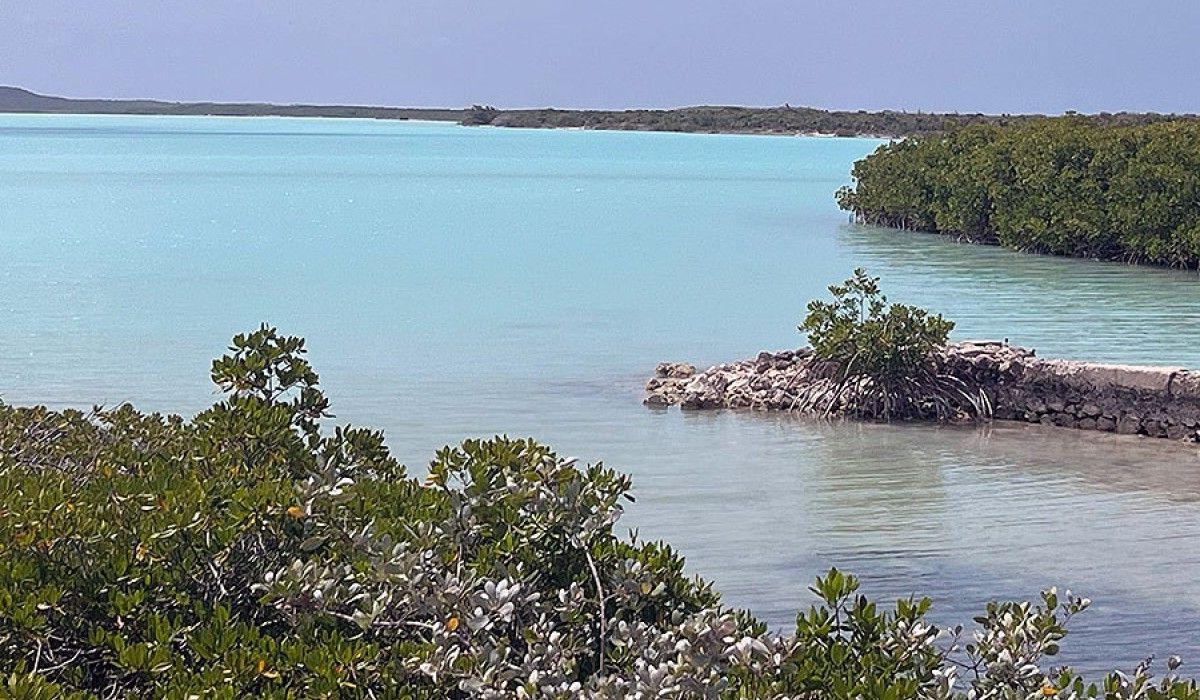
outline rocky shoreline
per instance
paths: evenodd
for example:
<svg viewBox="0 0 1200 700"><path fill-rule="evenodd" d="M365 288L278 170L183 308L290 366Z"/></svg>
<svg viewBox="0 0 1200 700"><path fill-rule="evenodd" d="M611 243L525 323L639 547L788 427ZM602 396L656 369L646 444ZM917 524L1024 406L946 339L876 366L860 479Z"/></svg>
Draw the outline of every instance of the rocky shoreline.
<svg viewBox="0 0 1200 700"><path fill-rule="evenodd" d="M1169 367L1119 365L1038 358L1032 350L993 341L971 341L948 345L933 358L940 370L987 399L992 418L1080 429L1200 442L1200 371ZM664 408L675 405L688 410L727 408L788 411L807 410L803 398L817 382L829 382L828 374L807 348L761 353L751 359L717 365L701 372L688 363L662 363L647 384L646 406Z"/></svg>

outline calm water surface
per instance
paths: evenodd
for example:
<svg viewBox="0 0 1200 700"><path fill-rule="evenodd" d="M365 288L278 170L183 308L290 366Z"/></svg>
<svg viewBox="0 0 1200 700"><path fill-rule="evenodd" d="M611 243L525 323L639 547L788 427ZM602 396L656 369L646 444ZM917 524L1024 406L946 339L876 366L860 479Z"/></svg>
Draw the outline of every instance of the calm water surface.
<svg viewBox="0 0 1200 700"><path fill-rule="evenodd" d="M824 424L778 416L645 410L639 385L661 359L714 363L802 343L794 329L807 301L860 265L881 276L892 297L938 309L959 322L956 337L1008 338L1050 356L1200 366L1200 284L1194 274L1014 254L941 239L850 227L830 198L855 161L879 144L870 140L475 129L436 124L274 119L0 116L0 395L7 402L74 406L131 401L144 408L192 413L212 401L207 367L232 334L266 320L305 337L340 420L382 427L396 452L417 472L440 444L491 433L531 434L585 460L601 460L634 474L637 501L624 521L648 538L668 539L688 557L691 570L715 581L730 603L749 607L778 627L790 624L812 578L832 564L857 572L879 596L932 595L938 621L966 621L988 598L1033 596L1048 584L1074 588L1097 600L1067 645L1068 660L1087 670L1131 665L1147 654L1182 653L1200 673L1200 460L1195 451L1157 442L1001 425L981 429Z"/></svg>

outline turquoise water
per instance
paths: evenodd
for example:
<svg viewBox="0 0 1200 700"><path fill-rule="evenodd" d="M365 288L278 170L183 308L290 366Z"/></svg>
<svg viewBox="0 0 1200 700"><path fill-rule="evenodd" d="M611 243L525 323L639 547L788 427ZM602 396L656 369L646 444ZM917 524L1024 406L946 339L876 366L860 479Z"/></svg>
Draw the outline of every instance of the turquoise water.
<svg viewBox="0 0 1200 700"><path fill-rule="evenodd" d="M1045 355L1200 366L1200 285L1194 274L1031 256L849 225L830 198L856 160L880 143L871 140L476 129L437 124L289 119L0 116L0 397L10 402L81 406L131 401L143 408L192 413L214 400L207 367L233 334L265 320L305 337L339 419L384 428L394 450L417 472L440 444L492 433L535 436L581 458L631 471L638 499L624 521L648 538L667 538L688 557L691 570L716 581L729 603L749 607L778 627L789 625L811 579L831 563L856 572L881 596L929 593L942 622L965 621L991 597L1030 597L1052 583L1081 590L1097 601L1068 644L1069 660L1088 670L1133 663L1148 654L1182 653L1200 673L1200 458L1194 450L1143 441L1002 425L981 429L842 425L740 413L685 414L644 409L640 386L659 360L718 362L802 343L794 328L807 301L860 265L879 275L894 298L936 308L959 321L958 337L1010 338Z"/></svg>

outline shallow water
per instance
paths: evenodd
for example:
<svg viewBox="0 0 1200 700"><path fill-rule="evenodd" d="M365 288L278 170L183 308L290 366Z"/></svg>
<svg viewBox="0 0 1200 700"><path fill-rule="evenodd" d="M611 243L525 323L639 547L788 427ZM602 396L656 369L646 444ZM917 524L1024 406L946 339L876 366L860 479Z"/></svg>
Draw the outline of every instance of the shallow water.
<svg viewBox="0 0 1200 700"><path fill-rule="evenodd" d="M1182 653L1200 673L1200 459L1195 451L1157 442L1003 424L984 429L832 424L743 413L684 414L643 409L640 386L658 360L716 362L801 344L795 329L807 301L860 265L881 276L893 298L929 306L959 321L956 337L1008 338L1048 356L1200 366L1200 285L1195 274L1015 254L927 236L853 227L831 201L853 162L880 143L871 140L476 129L436 124L288 119L0 116L0 397L9 402L80 406L129 400L146 409L194 412L214 399L206 369L231 335L265 320L305 337L340 420L385 428L394 449L417 472L440 444L492 432L535 436L579 457L632 472L638 499L624 522L645 537L667 539L687 556L691 570L715 581L729 603L748 606L778 627L789 625L814 575L833 564L860 573L870 591L889 598L919 592L933 597L938 621L965 622L991 597L1032 597L1045 585L1071 586L1097 600L1066 646L1068 660L1087 670L1131 665L1147 654Z"/></svg>

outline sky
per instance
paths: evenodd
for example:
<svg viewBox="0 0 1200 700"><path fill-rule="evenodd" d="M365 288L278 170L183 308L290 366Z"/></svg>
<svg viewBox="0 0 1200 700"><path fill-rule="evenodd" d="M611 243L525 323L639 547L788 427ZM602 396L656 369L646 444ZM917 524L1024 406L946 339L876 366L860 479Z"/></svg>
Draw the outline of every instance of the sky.
<svg viewBox="0 0 1200 700"><path fill-rule="evenodd" d="M475 103L504 107L617 108L719 104L816 106L824 108L983 112L1143 111L1200 112L1200 0L851 0L818 2L806 0L489 0L0 0L0 83L63 96L460 107Z"/></svg>

